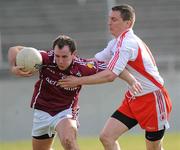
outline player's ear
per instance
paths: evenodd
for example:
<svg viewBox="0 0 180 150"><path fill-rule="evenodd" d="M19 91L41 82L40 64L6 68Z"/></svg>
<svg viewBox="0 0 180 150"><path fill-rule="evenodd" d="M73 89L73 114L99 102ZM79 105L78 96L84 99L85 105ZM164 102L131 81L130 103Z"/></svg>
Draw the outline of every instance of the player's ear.
<svg viewBox="0 0 180 150"><path fill-rule="evenodd" d="M77 56L77 50L75 50L72 54L72 55Z"/></svg>
<svg viewBox="0 0 180 150"><path fill-rule="evenodd" d="M132 20L128 20L127 19L126 24L128 28L132 27L133 23L133 21Z"/></svg>

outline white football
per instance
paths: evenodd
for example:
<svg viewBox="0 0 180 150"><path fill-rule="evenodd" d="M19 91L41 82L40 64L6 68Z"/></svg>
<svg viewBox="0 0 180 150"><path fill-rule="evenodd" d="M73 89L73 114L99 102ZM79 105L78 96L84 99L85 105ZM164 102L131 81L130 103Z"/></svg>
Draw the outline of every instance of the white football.
<svg viewBox="0 0 180 150"><path fill-rule="evenodd" d="M42 63L42 57L40 53L37 49L30 47L25 47L20 51L19 51L16 57L16 64L17 66L21 66L25 67L21 69L24 71L30 71L32 72L37 71Z"/></svg>

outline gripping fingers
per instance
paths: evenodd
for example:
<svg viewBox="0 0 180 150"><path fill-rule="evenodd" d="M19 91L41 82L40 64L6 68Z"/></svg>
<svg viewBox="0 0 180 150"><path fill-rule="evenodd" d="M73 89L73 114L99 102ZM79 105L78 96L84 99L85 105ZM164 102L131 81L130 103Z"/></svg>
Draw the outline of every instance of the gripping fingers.
<svg viewBox="0 0 180 150"><path fill-rule="evenodd" d="M142 92L142 87L140 83L138 82L137 82L131 86L131 92L134 94L132 95L136 95Z"/></svg>

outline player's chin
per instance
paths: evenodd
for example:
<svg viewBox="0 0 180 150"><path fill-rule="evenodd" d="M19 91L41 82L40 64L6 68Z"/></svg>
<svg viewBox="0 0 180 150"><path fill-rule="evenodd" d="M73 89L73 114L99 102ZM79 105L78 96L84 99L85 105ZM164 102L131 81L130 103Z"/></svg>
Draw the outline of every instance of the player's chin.
<svg viewBox="0 0 180 150"><path fill-rule="evenodd" d="M67 69L67 67L59 66L58 67L61 71L62 69L62 71Z"/></svg>

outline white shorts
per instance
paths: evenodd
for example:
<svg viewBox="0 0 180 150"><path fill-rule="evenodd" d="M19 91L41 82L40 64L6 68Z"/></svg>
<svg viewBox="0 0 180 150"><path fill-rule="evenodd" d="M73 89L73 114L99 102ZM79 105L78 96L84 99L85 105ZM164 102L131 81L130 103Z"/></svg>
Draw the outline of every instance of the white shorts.
<svg viewBox="0 0 180 150"><path fill-rule="evenodd" d="M34 112L33 124L32 131L32 136L34 137L41 136L47 134L50 136L48 137L52 137L52 135L56 133L55 129L58 123L62 120L66 118L72 118L72 109L70 108L68 109L67 109L59 113L54 116L52 116L46 112L39 110L35 109Z"/></svg>

